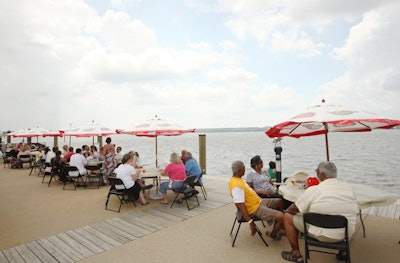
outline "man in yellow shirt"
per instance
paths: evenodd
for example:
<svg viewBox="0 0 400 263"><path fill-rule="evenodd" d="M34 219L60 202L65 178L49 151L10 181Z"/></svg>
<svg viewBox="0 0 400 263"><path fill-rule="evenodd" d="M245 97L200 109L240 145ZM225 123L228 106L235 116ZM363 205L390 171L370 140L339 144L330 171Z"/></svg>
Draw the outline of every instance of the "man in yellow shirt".
<svg viewBox="0 0 400 263"><path fill-rule="evenodd" d="M257 194L242 178L245 173L245 164L241 161L236 161L232 163L232 172L233 174L229 182L229 187L230 193L237 208L241 213L243 217L249 224L251 232L251 235L255 235L256 231L250 217L255 216L265 221L270 225L274 224L273 228L271 232L266 231L266 235L275 240L280 239L279 231L283 228L283 219L284 213L281 212L283 205L282 199L278 198L261 199Z"/></svg>

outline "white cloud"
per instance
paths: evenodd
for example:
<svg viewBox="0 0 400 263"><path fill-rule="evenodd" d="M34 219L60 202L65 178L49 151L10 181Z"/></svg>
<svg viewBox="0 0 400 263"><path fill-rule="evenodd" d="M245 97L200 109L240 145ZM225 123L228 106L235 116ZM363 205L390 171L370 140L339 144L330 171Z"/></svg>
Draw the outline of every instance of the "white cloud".
<svg viewBox="0 0 400 263"><path fill-rule="evenodd" d="M291 30L283 33L278 31L274 32L272 37L271 46L272 50L276 51L289 52L300 52L299 57L313 57L321 55L321 49L326 46L322 43L314 43L312 39L308 37L306 33L293 30Z"/></svg>
<svg viewBox="0 0 400 263"><path fill-rule="evenodd" d="M358 105L361 101L363 105L359 105L378 113L386 113L392 116L399 114L398 110L394 111L398 106L398 99L400 95L398 84L400 81L400 57L398 54L398 46L400 42L400 33L398 29L400 25L400 19L398 15L400 8L400 4L395 3L369 12L365 14L361 22L352 28L349 36L344 46L335 50L336 57L343 61L348 67L347 73L343 76L325 85L321 91L336 100Z"/></svg>

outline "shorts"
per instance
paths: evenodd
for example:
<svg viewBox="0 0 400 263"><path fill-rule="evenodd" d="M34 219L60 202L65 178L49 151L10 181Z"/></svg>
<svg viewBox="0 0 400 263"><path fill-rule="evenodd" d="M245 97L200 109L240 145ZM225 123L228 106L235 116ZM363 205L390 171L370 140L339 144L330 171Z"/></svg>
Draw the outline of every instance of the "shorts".
<svg viewBox="0 0 400 263"><path fill-rule="evenodd" d="M256 212L252 214L265 221L270 225L272 225L275 221L276 215L282 212L275 210L279 207L279 203L283 200L279 198L270 198L268 199L262 199L262 201Z"/></svg>

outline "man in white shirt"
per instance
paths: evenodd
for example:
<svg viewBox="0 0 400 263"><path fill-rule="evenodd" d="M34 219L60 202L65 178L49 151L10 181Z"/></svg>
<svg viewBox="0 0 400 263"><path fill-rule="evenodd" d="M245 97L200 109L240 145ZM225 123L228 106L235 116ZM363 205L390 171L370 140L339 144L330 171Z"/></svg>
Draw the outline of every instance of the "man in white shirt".
<svg viewBox="0 0 400 263"><path fill-rule="evenodd" d="M282 251L281 255L285 260L297 262L303 262L298 245L298 232L304 232L303 214L309 212L313 212L322 214L341 215L345 216L348 220L348 232L350 237L354 233L358 208L355 198L350 185L337 179L337 170L334 163L329 161L320 163L316 171L320 184L308 188L286 211L284 218L284 226L288 240L293 251ZM323 242L341 242L344 238L344 231L341 229L324 229L311 226L308 230L311 236ZM347 256L341 254L337 256Z"/></svg>
<svg viewBox="0 0 400 263"><path fill-rule="evenodd" d="M76 148L76 153L71 156L69 164L70 166L74 166L77 167L78 170L81 176L86 174L86 170L85 166L87 163L87 161L85 157L81 154L82 150L80 148Z"/></svg>

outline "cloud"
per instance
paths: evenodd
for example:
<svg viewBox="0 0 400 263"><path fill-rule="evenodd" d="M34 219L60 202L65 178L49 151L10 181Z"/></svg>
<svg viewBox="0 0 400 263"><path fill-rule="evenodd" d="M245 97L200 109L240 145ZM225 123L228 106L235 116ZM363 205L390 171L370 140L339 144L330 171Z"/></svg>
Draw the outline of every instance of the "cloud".
<svg viewBox="0 0 400 263"><path fill-rule="evenodd" d="M400 43L400 33L398 29L400 25L400 20L398 13L400 10L400 4L394 3L382 7L365 13L361 22L353 27L343 47L334 50L337 59L341 60L347 65L348 69L345 75L323 86L322 91L328 96L336 100L351 104L358 104L362 101L363 106L378 113L386 113L390 115L399 114L398 110L394 111L397 108L400 92L397 86L400 81L400 62L398 54L398 43Z"/></svg>

